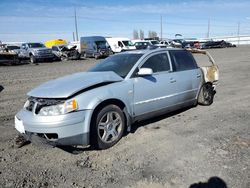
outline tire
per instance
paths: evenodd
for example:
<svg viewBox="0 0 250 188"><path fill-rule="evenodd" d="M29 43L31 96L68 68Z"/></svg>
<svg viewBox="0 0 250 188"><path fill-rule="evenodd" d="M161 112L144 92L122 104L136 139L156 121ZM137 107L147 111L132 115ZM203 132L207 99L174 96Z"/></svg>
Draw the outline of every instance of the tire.
<svg viewBox="0 0 250 188"><path fill-rule="evenodd" d="M98 111L94 117L93 123L91 127L91 136L90 134L91 142L91 146L95 148L96 149L106 149L111 147L114 145L122 138L125 127L125 117L122 111L118 106L114 105L108 105Z"/></svg>
<svg viewBox="0 0 250 188"><path fill-rule="evenodd" d="M99 57L96 53L94 56L95 59L98 59Z"/></svg>
<svg viewBox="0 0 250 188"><path fill-rule="evenodd" d="M61 59L60 57L61 61L68 61L68 57L62 56L61 55Z"/></svg>
<svg viewBox="0 0 250 188"><path fill-rule="evenodd" d="M76 50L74 57L75 55L75 59L78 60L81 58L81 54L77 51Z"/></svg>
<svg viewBox="0 0 250 188"><path fill-rule="evenodd" d="M88 58L86 52L83 54L83 56L85 59Z"/></svg>
<svg viewBox="0 0 250 188"><path fill-rule="evenodd" d="M30 62L33 64L37 63L37 60L34 55L31 54L30 57Z"/></svg>
<svg viewBox="0 0 250 188"><path fill-rule="evenodd" d="M213 99L214 99L215 92L213 88L211 83L204 83L201 88L200 91L198 99L198 103L201 105L209 106L210 105L213 103Z"/></svg>

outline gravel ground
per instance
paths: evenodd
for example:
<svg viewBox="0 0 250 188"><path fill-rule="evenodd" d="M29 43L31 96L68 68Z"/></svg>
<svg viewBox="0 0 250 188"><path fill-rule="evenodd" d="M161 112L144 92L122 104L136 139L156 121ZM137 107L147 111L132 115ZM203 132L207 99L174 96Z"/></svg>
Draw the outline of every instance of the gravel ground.
<svg viewBox="0 0 250 188"><path fill-rule="evenodd" d="M0 187L112 187L147 188L151 187L162 188L196 188L215 187L224 188L226 183L227 188L250 188L250 182L250 99L250 46L227 49L215 49L210 51L220 68L220 81L214 103L210 107L199 106L159 117L134 125L132 132L124 136L118 144L108 150L98 151L80 147L76 148L70 147L58 148L48 147L31 143L21 148L17 148L14 143L17 133L14 128L14 116L23 105L26 99L26 93L34 87L46 81L65 75L86 70L97 62L94 59L64 62L42 63L38 65L25 64L17 66L0 66L0 86L4 88L0 95Z"/></svg>

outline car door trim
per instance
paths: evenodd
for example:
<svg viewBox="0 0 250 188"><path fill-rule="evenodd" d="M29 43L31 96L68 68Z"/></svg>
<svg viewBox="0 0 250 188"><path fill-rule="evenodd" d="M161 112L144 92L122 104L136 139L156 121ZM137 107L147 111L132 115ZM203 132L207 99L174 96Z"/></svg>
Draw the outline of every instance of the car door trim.
<svg viewBox="0 0 250 188"><path fill-rule="evenodd" d="M179 93L175 93L170 95L168 95L161 97L151 99L137 102L137 103L134 104L137 105L138 105L152 102L165 99L171 97L176 96L182 94L189 93L187 92L197 91L197 89L193 89L191 90L187 90L183 92Z"/></svg>

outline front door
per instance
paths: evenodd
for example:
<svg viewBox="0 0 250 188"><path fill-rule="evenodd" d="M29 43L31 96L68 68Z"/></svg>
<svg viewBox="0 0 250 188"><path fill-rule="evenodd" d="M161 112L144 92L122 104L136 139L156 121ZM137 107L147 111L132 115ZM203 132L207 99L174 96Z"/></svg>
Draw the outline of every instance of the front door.
<svg viewBox="0 0 250 188"><path fill-rule="evenodd" d="M178 99L175 94L177 89L176 85L177 81L176 73L171 71L171 67L169 61L168 55L166 52L162 52L149 56L151 57L147 58L140 68L150 68L153 70L153 74L148 76L138 77L133 78L134 90L134 115L137 116L160 110L171 106L178 102Z"/></svg>

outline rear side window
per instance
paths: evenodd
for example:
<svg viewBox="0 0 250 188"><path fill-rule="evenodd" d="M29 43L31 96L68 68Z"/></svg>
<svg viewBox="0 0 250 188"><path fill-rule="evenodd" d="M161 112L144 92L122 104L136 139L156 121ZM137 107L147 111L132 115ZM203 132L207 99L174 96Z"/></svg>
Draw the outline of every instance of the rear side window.
<svg viewBox="0 0 250 188"><path fill-rule="evenodd" d="M152 56L148 59L146 61L142 66L142 68L150 68L154 71L152 72L156 72L169 71L170 69L169 60L167 55L166 53L163 53L155 55Z"/></svg>
<svg viewBox="0 0 250 188"><path fill-rule="evenodd" d="M198 67L194 58L190 52L186 51L177 50L175 51L169 51L174 71L182 71L194 69L198 68Z"/></svg>

